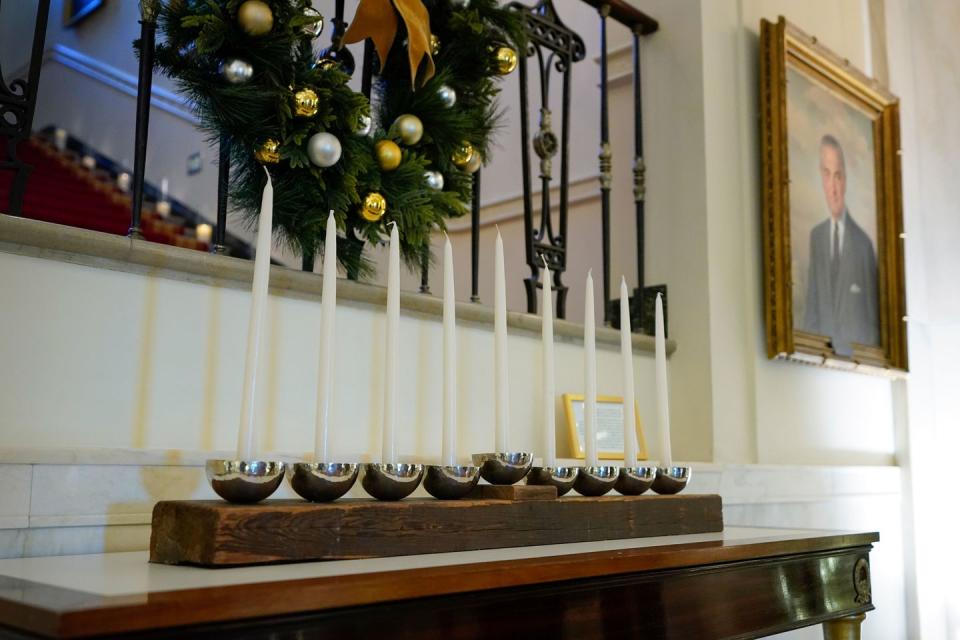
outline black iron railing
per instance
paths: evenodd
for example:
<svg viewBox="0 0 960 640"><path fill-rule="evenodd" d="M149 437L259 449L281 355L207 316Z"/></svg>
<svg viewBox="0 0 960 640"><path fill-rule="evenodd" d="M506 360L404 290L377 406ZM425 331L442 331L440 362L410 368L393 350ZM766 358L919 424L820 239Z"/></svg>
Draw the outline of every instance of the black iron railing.
<svg viewBox="0 0 960 640"><path fill-rule="evenodd" d="M29 67L26 79L19 78L13 80L7 86L2 69L2 61L0 61L0 141L5 147L5 156L0 159L0 169L14 172L6 211L13 215L21 215L24 191L32 168L19 159L17 153L18 144L30 137L36 104L39 75L43 60L44 43L49 12L50 0L40 0L38 4Z"/></svg>
<svg viewBox="0 0 960 640"><path fill-rule="evenodd" d="M530 274L524 280L528 312L537 312L537 289L542 288L542 265L547 264L553 273L557 317L565 318L567 287L563 281L570 244L568 234L571 77L573 65L587 56L582 38L563 23L551 0L539 0L534 6L514 1L508 6L522 14L529 45L519 56L521 151L525 255ZM630 5L626 0L582 0L598 10L600 31L600 136L599 171L601 202L600 212L604 318L607 323L619 325L619 306L611 297L610 251L610 217L613 161L610 144L607 27L609 18L629 28L633 35L634 130L633 190L636 212L637 287L630 302L633 330L653 333L653 292L666 292L666 285L647 286L644 279L645 203L646 196L642 106L641 38L659 30L658 22ZM0 169L16 171L7 211L18 215L30 168L16 158L16 145L30 135L50 0L40 0L28 77L5 85L0 69L0 135L6 143L6 158L0 161ZM141 16L140 61L132 188L133 194L129 237L141 238L140 223L145 188L144 181L157 12L161 0L140 0ZM231 140L220 138L217 217L211 251L222 254L226 249L226 221L230 168ZM479 302L480 171L475 173L471 207L471 300ZM347 26L344 0L335 0L332 35L327 54L351 69L356 66L352 54L341 43ZM377 62L369 40L364 46L361 83L362 92L369 97ZM558 133L555 128L555 108L550 102L550 82L555 72L562 84ZM539 89L539 126L535 132L530 132L530 84ZM539 220L534 220L534 183L531 172L532 153L537 155L540 196ZM420 291L429 293L428 260L422 262ZM559 182L558 202L552 202L551 188L556 178ZM304 256L303 270L313 270L314 256ZM559 168L553 163L559 154Z"/></svg>

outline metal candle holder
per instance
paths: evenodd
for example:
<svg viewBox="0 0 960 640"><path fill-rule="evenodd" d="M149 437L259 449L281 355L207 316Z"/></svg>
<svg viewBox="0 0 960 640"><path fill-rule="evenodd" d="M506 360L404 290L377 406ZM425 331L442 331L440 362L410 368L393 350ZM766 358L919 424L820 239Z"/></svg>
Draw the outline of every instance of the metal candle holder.
<svg viewBox="0 0 960 640"><path fill-rule="evenodd" d="M657 468L649 466L639 466L635 467L624 467L620 468L618 477L613 488L623 495L640 495L649 489L654 483L657 473Z"/></svg>
<svg viewBox="0 0 960 640"><path fill-rule="evenodd" d="M480 478L478 467L469 465L428 465L426 471L423 482L424 487L433 497L444 500L459 499L470 493L477 484Z"/></svg>
<svg viewBox="0 0 960 640"><path fill-rule="evenodd" d="M595 497L601 496L612 490L619 476L618 467L614 466L585 466L579 468L573 487L577 492L584 496Z"/></svg>
<svg viewBox="0 0 960 640"><path fill-rule="evenodd" d="M562 496L570 491L573 487L578 474L578 467L533 467L530 471L525 480L528 485L546 485L556 487L558 497Z"/></svg>
<svg viewBox="0 0 960 640"><path fill-rule="evenodd" d="M206 474L208 481L215 492L226 501L233 503L250 504L259 502L272 495L282 481L285 470L285 463L277 461L210 459L206 463Z"/></svg>
<svg viewBox="0 0 960 640"><path fill-rule="evenodd" d="M355 483L360 465L351 463L314 463L300 462L293 465L289 478L290 484L296 493L306 500L313 502L327 502L336 500L348 492Z"/></svg>
<svg viewBox="0 0 960 640"><path fill-rule="evenodd" d="M492 453L472 454L473 464L479 467L481 477L491 484L498 485L512 485L524 478L532 468L533 454L529 452L500 452Z"/></svg>
<svg viewBox="0 0 960 640"><path fill-rule="evenodd" d="M672 466L667 468L661 467L657 468L657 474L652 486L653 491L662 495L670 495L679 493L685 488L689 481L693 470L689 467Z"/></svg>
<svg viewBox="0 0 960 640"><path fill-rule="evenodd" d="M419 485L423 476L424 469L422 464L390 463L368 463L363 465L363 472L361 483L365 491L373 497L379 500L388 501L400 500L411 494Z"/></svg>

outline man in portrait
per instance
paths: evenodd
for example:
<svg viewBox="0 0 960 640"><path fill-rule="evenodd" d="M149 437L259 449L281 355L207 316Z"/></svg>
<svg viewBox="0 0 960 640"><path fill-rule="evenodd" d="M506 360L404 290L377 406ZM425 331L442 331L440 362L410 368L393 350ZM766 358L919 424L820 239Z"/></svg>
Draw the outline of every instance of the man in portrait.
<svg viewBox="0 0 960 640"><path fill-rule="evenodd" d="M846 162L842 146L833 135L827 134L820 139L820 174L829 217L811 229L810 242L808 287L803 330L831 338L835 352L840 355L852 355L851 343L879 345L879 333L876 256L871 239L855 221L846 205Z"/></svg>

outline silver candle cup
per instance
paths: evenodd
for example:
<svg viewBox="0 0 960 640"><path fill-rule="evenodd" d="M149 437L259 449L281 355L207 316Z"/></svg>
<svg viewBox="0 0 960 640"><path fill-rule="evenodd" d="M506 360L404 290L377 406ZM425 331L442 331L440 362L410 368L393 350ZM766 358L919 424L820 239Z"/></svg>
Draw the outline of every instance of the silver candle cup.
<svg viewBox="0 0 960 640"><path fill-rule="evenodd" d="M438 499L447 500L459 499L470 493L480 480L479 467L470 465L428 465L423 480L423 486L430 495Z"/></svg>
<svg viewBox="0 0 960 640"><path fill-rule="evenodd" d="M289 478L290 484L296 493L306 500L313 502L327 502L336 500L346 494L355 483L360 465L351 463L312 463L302 462L293 464Z"/></svg>
<svg viewBox="0 0 960 640"><path fill-rule="evenodd" d="M479 467L481 477L491 484L498 485L512 485L524 478L531 469L533 460L533 454L528 452L500 452L494 453L472 454L473 464Z"/></svg>
<svg viewBox="0 0 960 640"><path fill-rule="evenodd" d="M250 504L259 502L272 495L281 483L284 475L285 463L277 461L212 459L206 461L206 476L213 490L222 498L230 503Z"/></svg>
<svg viewBox="0 0 960 640"><path fill-rule="evenodd" d="M562 496L567 493L573 488L578 472L578 467L558 467L532 467L525 479L526 484L531 485L546 485L556 487L558 497Z"/></svg>
<svg viewBox="0 0 960 640"><path fill-rule="evenodd" d="M669 495L676 494L682 491L687 485L692 473L691 467L670 466L672 467L658 467L657 474L652 486L653 491L662 495Z"/></svg>
<svg viewBox="0 0 960 640"><path fill-rule="evenodd" d="M411 494L419 485L423 476L424 469L422 464L390 463L368 463L363 466L363 472L361 483L365 491L374 498L384 501L394 501L402 499Z"/></svg>
<svg viewBox="0 0 960 640"><path fill-rule="evenodd" d="M585 466L580 468L576 477L573 487L578 493L584 496L593 497L601 496L612 490L619 476L618 467L614 466Z"/></svg>
<svg viewBox="0 0 960 640"><path fill-rule="evenodd" d="M635 467L621 467L614 488L618 492L623 495L632 496L641 494L648 490L653 484L657 474L657 468L650 466L639 466Z"/></svg>

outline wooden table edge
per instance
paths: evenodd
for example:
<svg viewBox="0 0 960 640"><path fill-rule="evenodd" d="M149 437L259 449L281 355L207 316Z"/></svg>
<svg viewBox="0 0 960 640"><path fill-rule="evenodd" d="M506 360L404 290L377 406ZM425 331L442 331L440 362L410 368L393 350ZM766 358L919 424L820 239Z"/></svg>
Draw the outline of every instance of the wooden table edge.
<svg viewBox="0 0 960 640"><path fill-rule="evenodd" d="M78 637L304 613L470 592L662 570L724 564L750 560L861 548L868 552L879 537L878 532L829 534L799 539L745 539L726 546L720 540L508 560L342 575L333 579L329 576L100 597L95 605L61 610L0 598L0 610L5 626L53 637Z"/></svg>

